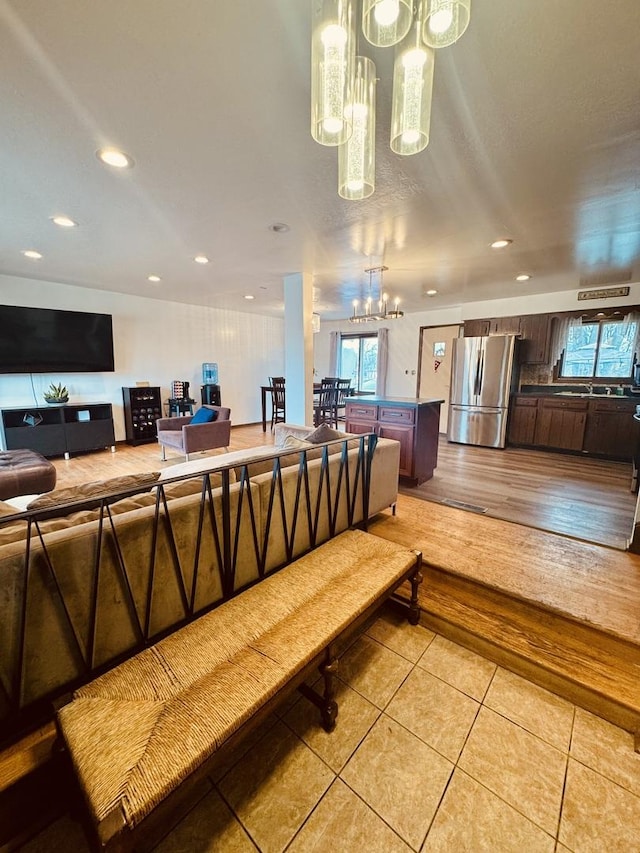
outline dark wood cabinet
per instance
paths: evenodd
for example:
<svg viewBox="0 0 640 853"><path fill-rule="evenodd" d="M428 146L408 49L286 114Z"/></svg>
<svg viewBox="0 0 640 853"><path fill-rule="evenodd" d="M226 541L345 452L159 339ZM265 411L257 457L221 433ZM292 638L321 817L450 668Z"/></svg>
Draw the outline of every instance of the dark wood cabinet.
<svg viewBox="0 0 640 853"><path fill-rule="evenodd" d="M474 319L464 321L464 337L473 337L488 336L490 329L490 320L486 319Z"/></svg>
<svg viewBox="0 0 640 853"><path fill-rule="evenodd" d="M519 335L521 330L521 318L517 316L515 317L503 317L491 319L489 322L489 335Z"/></svg>
<svg viewBox="0 0 640 853"><path fill-rule="evenodd" d="M534 445L535 441L535 432L537 416L538 398L521 396L514 398L512 404L509 416L508 433L508 443L515 445Z"/></svg>
<svg viewBox="0 0 640 853"><path fill-rule="evenodd" d="M115 437L111 403L92 403L90 404L67 404L58 406L9 408L0 410L0 416L4 446L7 450L18 449L27 449L34 450L47 457L62 456L68 459L71 453L96 450L108 447L115 451Z"/></svg>
<svg viewBox="0 0 640 853"><path fill-rule="evenodd" d="M557 449L579 451L583 450L583 443L586 424L588 403L586 399L559 398L554 396L541 399L538 408L534 441L534 445Z"/></svg>
<svg viewBox="0 0 640 853"><path fill-rule="evenodd" d="M441 401L424 401L407 398L370 398L364 399L352 399L346 401L346 431L356 433L374 432L381 437L398 441L400 445L400 477L404 480L416 485L430 479L437 464L440 409Z"/></svg>
<svg viewBox="0 0 640 853"><path fill-rule="evenodd" d="M126 440L132 446L155 441L157 437L156 420L162 416L160 387L136 387L122 387L123 396Z"/></svg>
<svg viewBox="0 0 640 853"><path fill-rule="evenodd" d="M522 364L547 364L549 360L550 320L549 315L528 315L521 318L520 335L521 333L520 360Z"/></svg>
<svg viewBox="0 0 640 853"><path fill-rule="evenodd" d="M508 441L509 445L520 445L577 452L622 461L632 460L640 446L640 422L634 420L636 399L625 397L575 397L558 395L538 396L519 394L512 397L509 416Z"/></svg>
<svg viewBox="0 0 640 853"><path fill-rule="evenodd" d="M549 314L519 316L468 320L464 322L464 336L484 336L498 334L505 335L510 334L517 335L521 338L519 361L523 364L547 364L549 360L550 320Z"/></svg>
<svg viewBox="0 0 640 853"><path fill-rule="evenodd" d="M635 400L629 399L613 399L590 400L586 430L584 440L584 448L585 452L622 460L630 460L635 456L640 434L640 423L634 421L633 416L635 409Z"/></svg>

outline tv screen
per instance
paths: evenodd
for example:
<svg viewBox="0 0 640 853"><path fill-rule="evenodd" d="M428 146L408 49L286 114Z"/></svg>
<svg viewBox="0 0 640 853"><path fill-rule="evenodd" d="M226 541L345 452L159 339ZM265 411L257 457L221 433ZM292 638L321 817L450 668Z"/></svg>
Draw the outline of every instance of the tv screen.
<svg viewBox="0 0 640 853"><path fill-rule="evenodd" d="M43 373L114 372L114 353L111 315L71 311L0 305L0 373Z"/></svg>

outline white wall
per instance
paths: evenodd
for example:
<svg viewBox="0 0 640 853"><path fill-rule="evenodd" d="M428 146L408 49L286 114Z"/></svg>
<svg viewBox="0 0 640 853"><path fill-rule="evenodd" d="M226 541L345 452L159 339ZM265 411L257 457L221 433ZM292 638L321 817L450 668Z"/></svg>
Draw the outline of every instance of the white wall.
<svg viewBox="0 0 640 853"><path fill-rule="evenodd" d="M578 302L576 290L545 294L537 294L476 302L440 309L434 306L431 310L409 314L398 320L371 324L366 327L366 332L372 332L386 325L389 329L389 366L387 386L387 393L392 396L416 397L417 391L417 374L420 327L462 323L466 319L472 319L581 310L590 311L602 308L640 304L640 282L630 285L630 295L623 298L595 300ZM314 368L318 378L328 374L329 362L329 333L335 330L346 334L365 333L365 329L351 324L346 320L321 322L321 331L314 336Z"/></svg>
<svg viewBox="0 0 640 853"><path fill-rule="evenodd" d="M267 384L269 375L283 375L284 364L283 320L251 314L137 297L58 284L0 275L0 302L6 304L105 313L113 315L115 362L115 373L43 374L0 375L0 407L43 405L43 392L52 381L62 381L69 390L71 403L108 402L113 404L116 440L125 438L121 386L134 386L137 381L148 381L152 385L161 387L163 401L170 396L170 383L174 380L189 380L191 396L199 402L203 362L218 362L222 404L231 407L233 424L253 423L260 420L260 385Z"/></svg>

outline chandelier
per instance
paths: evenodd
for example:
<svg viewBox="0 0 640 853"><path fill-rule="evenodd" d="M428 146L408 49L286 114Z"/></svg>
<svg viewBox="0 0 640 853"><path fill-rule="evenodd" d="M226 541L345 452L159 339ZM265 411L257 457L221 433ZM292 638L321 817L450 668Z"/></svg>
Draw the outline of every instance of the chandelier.
<svg viewBox="0 0 640 853"><path fill-rule="evenodd" d="M356 11L359 0L313 0L314 7L312 42L311 135L321 145L338 147L338 195L349 200L365 199L375 191L375 102L376 72L374 63L367 57L356 54ZM446 47L458 40L469 24L471 0L419 0L414 4L413 0L362 0L362 32L369 43L378 47L395 47L390 144L391 150L400 155L412 155L425 149L429 140L435 49Z"/></svg>
<svg viewBox="0 0 640 853"><path fill-rule="evenodd" d="M369 289L368 298L363 302L364 313L358 313L360 306L359 300L353 300L353 312L348 321L354 323L363 323L375 321L399 319L404 316L404 312L399 309L399 298L394 299L394 308L390 311L388 307L389 298L382 288L382 274L389 269L385 266L366 268L365 272L369 274ZM374 302L373 293L373 277L374 273L379 273L379 281L378 300Z"/></svg>

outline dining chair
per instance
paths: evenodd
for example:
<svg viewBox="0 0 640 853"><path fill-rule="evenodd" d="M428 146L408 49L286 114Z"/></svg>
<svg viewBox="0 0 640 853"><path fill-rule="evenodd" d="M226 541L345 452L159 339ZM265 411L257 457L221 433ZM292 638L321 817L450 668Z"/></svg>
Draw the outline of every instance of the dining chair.
<svg viewBox="0 0 640 853"><path fill-rule="evenodd" d="M314 425L317 426L323 423L327 423L333 426L337 426L336 411L337 389L337 379L328 378L324 378L321 382L319 391L314 402Z"/></svg>
<svg viewBox="0 0 640 853"><path fill-rule="evenodd" d="M339 420L343 421L346 420L346 398L352 395L351 380L349 379L338 379L337 382L336 398L335 415L335 423L336 427Z"/></svg>
<svg viewBox="0 0 640 853"><path fill-rule="evenodd" d="M286 421L285 383L285 377L270 377L269 382L271 389L272 406L271 427L272 431L275 423Z"/></svg>

